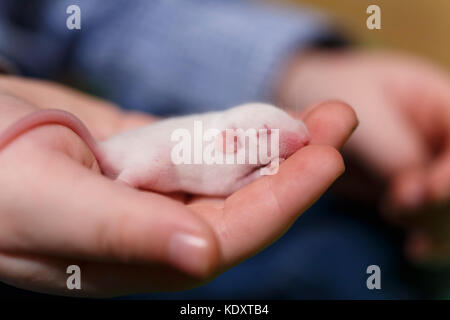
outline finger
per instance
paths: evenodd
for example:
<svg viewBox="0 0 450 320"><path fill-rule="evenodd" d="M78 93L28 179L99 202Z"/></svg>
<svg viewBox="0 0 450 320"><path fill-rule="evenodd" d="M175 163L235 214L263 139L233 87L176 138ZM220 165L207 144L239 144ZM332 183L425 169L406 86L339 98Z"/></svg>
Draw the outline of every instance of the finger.
<svg viewBox="0 0 450 320"><path fill-rule="evenodd" d="M388 196L389 198L388 204L391 210L391 214L412 214L421 209L428 204L444 202L450 200L450 150L438 156L427 166L418 166L402 170L392 178Z"/></svg>
<svg viewBox="0 0 450 320"><path fill-rule="evenodd" d="M96 138L101 139L108 137L113 133L120 124L121 118L121 113L118 107L104 100L82 93L70 88L57 83L36 79L25 78L13 76L4 77L0 82L0 87L17 96L40 108L61 109L73 113L84 122Z"/></svg>
<svg viewBox="0 0 450 320"><path fill-rule="evenodd" d="M339 101L327 101L317 105L306 114L303 119L312 137L311 144L324 144L339 148L344 144L359 124L355 111L349 105Z"/></svg>
<svg viewBox="0 0 450 320"><path fill-rule="evenodd" d="M96 138L103 140L121 131L143 126L158 119L141 112L123 112L118 107L107 101L77 91L59 84L47 81L35 79L29 79L11 76L0 78L0 88L40 108L47 109L47 108L60 109L73 113L84 122Z"/></svg>
<svg viewBox="0 0 450 320"><path fill-rule="evenodd" d="M383 209L388 215L394 216L411 215L416 213L423 207L426 202L427 195L426 186L426 176L425 169L420 167L416 167L412 168L408 168L400 172L392 178L386 197L385 206Z"/></svg>
<svg viewBox="0 0 450 320"><path fill-rule="evenodd" d="M349 151L357 150L357 155L362 163L366 164L375 174L379 174L383 178L390 179L395 174L407 168L420 167L426 163L428 155L428 150L421 135L400 110L388 100L382 98L377 94L370 93L359 100L359 104L367 104L363 107L358 107L355 101L355 106L360 122L360 126L353 136L349 139L347 146Z"/></svg>
<svg viewBox="0 0 450 320"><path fill-rule="evenodd" d="M200 281L172 268L158 264L146 265L118 264L87 261L75 259L67 259L36 255L11 253L11 254L0 253L0 281L16 287L42 293L70 296L87 297L111 297L123 295L161 291L188 289ZM76 290L69 286L75 284L75 271L79 277ZM76 271L68 267L79 267Z"/></svg>
<svg viewBox="0 0 450 320"><path fill-rule="evenodd" d="M420 87L416 88L421 93L413 96L414 100L407 102L410 102L399 105L408 116L413 123L428 140L428 144L432 147L442 148L445 144L447 150L450 146L450 79L447 73L433 66L429 66L422 70L420 76Z"/></svg>
<svg viewBox="0 0 450 320"><path fill-rule="evenodd" d="M122 131L133 129L147 125L151 123L160 120L156 117L152 116L142 113L136 112L131 112L127 111L129 112L124 112L123 111L121 119L120 124L117 129L112 133L115 134Z"/></svg>
<svg viewBox="0 0 450 320"><path fill-rule="evenodd" d="M403 210L417 210L422 206L425 192L423 181L417 180L426 166L429 154L423 138L413 125L395 106L389 105L388 101L374 98L369 103L373 106L364 109L364 115L359 115L360 119L365 119L361 123L360 130L348 141L349 150L358 150L358 156L361 162L382 179L392 183L388 190L393 190L392 194L388 192L386 206L391 207L397 207Z"/></svg>
<svg viewBox="0 0 450 320"><path fill-rule="evenodd" d="M285 109L286 112L292 116L295 117L302 119L306 118L309 113L313 110L319 105L323 103L324 102L320 102L318 103L309 105L309 106L302 108L299 110L293 110L289 108Z"/></svg>
<svg viewBox="0 0 450 320"><path fill-rule="evenodd" d="M426 196L425 202L441 202L449 199L450 193L450 90L449 88L450 82L447 75L435 70L435 72L424 72L424 87L421 94L422 99L416 103L413 103L409 106L404 106L404 109L408 107L410 119L427 140L429 148L436 156L428 160L427 167L421 167L417 170L422 177L415 182L416 185L422 184L422 191ZM408 195L411 198L413 194Z"/></svg>
<svg viewBox="0 0 450 320"><path fill-rule="evenodd" d="M209 274L216 264L217 248L214 235L208 226L201 220L193 215L180 203L154 193L142 192L114 183L110 180L82 166L62 152L37 150L35 145L28 138L15 141L14 148L3 149L1 160L3 173L15 169L15 174L2 176L2 187L8 186L9 193L1 193L0 202L8 208L7 218L2 219L0 249L6 251L39 253L96 260L143 263L168 263L194 275L203 276ZM22 163L18 165L17 154L23 155ZM37 133L41 129L35 129L30 135ZM27 181L26 186L17 182ZM31 161L30 154L34 154Z"/></svg>
<svg viewBox="0 0 450 320"><path fill-rule="evenodd" d="M334 148L327 146L308 146L301 149L281 164L279 171L276 175L263 177L241 189L226 199L223 209L223 214L219 216L208 214L208 210L203 211L203 218L214 226L221 249L224 266L230 266L254 254L281 236L300 214L319 198L344 170L344 165L341 156Z"/></svg>
<svg viewBox="0 0 450 320"><path fill-rule="evenodd" d="M426 140L428 150L433 153L442 155L432 158L427 156L421 164L412 167L408 167L404 170L399 170L399 174L394 176L392 190L390 197L395 202L394 206L401 209L399 212L406 213L410 210L415 211L423 207L426 203L448 199L450 183L450 94L448 76L434 70L424 70L422 77L423 88L421 90L420 98L400 106L416 129Z"/></svg>
<svg viewBox="0 0 450 320"><path fill-rule="evenodd" d="M0 110L2 115L0 118L0 132L2 132L9 126L16 121L28 114L32 112L37 110L35 106L31 105L25 101L10 94L5 92L0 92Z"/></svg>

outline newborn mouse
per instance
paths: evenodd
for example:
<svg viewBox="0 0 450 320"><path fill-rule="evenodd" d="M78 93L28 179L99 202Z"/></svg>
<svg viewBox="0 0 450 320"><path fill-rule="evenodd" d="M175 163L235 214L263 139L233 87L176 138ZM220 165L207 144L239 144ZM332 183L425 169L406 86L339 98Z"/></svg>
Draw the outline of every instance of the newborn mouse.
<svg viewBox="0 0 450 320"><path fill-rule="evenodd" d="M269 174L273 168L300 148L308 144L310 139L306 127L302 121L293 118L282 110L271 105L259 103L249 103L219 112L213 112L170 118L152 123L146 126L122 132L104 141L96 141L82 121L70 113L59 110L41 110L26 116L10 126L0 136L0 150L20 135L33 128L48 124L59 124L67 127L76 133L88 146L97 160L103 174L110 178L135 188L165 193L180 192L216 196L226 196L230 194L261 176L261 169L267 169L265 174ZM256 146L259 153L255 158L252 146Z"/></svg>

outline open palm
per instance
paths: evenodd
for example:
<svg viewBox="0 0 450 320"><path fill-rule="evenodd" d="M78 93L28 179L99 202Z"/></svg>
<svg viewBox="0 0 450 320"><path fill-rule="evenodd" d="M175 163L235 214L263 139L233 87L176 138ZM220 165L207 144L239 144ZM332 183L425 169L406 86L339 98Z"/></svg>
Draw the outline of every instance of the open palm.
<svg viewBox="0 0 450 320"><path fill-rule="evenodd" d="M336 149L344 143L358 122L351 108L341 103L332 102L320 105L303 116L312 136L312 145L300 150L282 164L277 175L263 177L224 199L193 197L186 204L161 194L133 189L116 183L101 175L94 157L81 139L64 126L52 125L37 128L19 137L0 152L0 207L0 280L27 289L66 295L109 296L132 293L179 289L198 285L258 252L281 236L302 212L316 200L344 170L343 161ZM24 114L34 111L36 106L10 94L2 94L2 114L1 129ZM73 264L80 266L82 273L82 290L68 290L66 286L66 267ZM134 122L124 114L114 124L115 128L122 128ZM142 125L142 116L135 124ZM95 121L91 119L90 126L95 126Z"/></svg>

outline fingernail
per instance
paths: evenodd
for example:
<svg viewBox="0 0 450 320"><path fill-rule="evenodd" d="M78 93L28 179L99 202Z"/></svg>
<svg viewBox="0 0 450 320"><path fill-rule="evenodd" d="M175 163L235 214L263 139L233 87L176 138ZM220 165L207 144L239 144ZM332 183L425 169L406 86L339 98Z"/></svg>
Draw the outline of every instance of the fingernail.
<svg viewBox="0 0 450 320"><path fill-rule="evenodd" d="M210 260L208 246L208 242L203 238L185 233L177 233L170 239L169 246L169 259L175 266L193 275L204 275L210 267Z"/></svg>

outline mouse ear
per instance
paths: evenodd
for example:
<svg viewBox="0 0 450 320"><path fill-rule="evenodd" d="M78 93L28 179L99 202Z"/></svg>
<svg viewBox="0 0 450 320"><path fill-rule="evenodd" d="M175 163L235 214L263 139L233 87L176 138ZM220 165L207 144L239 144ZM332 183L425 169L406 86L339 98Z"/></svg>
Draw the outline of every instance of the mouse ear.
<svg viewBox="0 0 450 320"><path fill-rule="evenodd" d="M241 136L237 129L227 129L222 131L216 136L216 150L217 150L223 153L235 153L242 147Z"/></svg>

